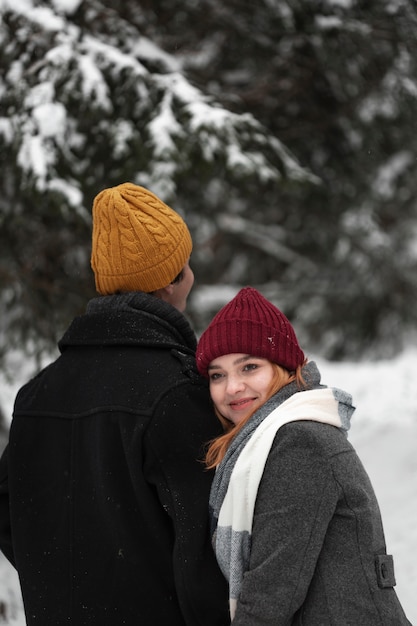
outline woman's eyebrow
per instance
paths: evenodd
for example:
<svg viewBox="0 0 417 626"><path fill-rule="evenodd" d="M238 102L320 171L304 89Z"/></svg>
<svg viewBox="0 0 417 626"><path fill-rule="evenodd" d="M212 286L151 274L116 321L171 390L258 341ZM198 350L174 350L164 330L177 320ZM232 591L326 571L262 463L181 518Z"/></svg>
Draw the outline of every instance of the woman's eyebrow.
<svg viewBox="0 0 417 626"><path fill-rule="evenodd" d="M237 359L233 362L233 365L236 365L256 357L254 357L251 355L248 354L244 356Z"/></svg>
<svg viewBox="0 0 417 626"><path fill-rule="evenodd" d="M241 357L240 357L234 361L233 361L232 365L236 365L240 364L249 360L255 359L259 360L263 357L259 357L252 355L248 354ZM213 369L221 369L221 366L214 363L208 366L208 370Z"/></svg>

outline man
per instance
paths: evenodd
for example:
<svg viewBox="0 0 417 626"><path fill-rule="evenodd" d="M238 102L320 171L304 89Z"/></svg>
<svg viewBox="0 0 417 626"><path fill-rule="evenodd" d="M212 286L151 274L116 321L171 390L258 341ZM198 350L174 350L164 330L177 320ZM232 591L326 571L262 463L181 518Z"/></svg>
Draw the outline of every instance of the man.
<svg viewBox="0 0 417 626"><path fill-rule="evenodd" d="M18 571L28 625L55 626L72 623L76 626L222 626L228 624L227 586L217 567L208 537L207 512L211 475L202 466L203 444L219 434L206 386L195 370L195 336L183 312L195 277L188 264L193 244L187 227L181 217L147 189L128 183L100 192L93 203L92 265L99 297L89 302L85 314L75 319L59 343L60 357L20 390L16 399L9 441L0 463L0 548Z"/></svg>

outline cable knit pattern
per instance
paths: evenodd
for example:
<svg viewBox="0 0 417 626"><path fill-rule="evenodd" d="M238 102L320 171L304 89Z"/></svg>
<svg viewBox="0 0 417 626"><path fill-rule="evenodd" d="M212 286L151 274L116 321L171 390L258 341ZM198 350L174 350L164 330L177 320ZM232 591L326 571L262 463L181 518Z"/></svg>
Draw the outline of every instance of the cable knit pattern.
<svg viewBox="0 0 417 626"><path fill-rule="evenodd" d="M169 284L177 276L188 260L192 249L191 237L186 225L180 216L151 192L141 187L128 183L104 190L95 198L93 206L93 232L91 264L95 274L97 291L102 294L110 294L119 291L137 291L152 292Z"/></svg>

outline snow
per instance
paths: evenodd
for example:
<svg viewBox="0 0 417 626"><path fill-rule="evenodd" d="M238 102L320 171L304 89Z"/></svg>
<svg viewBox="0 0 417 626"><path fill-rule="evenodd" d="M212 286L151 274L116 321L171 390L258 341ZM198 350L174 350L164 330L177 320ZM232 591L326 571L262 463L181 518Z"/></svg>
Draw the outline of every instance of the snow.
<svg viewBox="0 0 417 626"><path fill-rule="evenodd" d="M39 187L41 190L44 186L44 182L47 174L47 167L48 161L47 152L44 148L44 142L40 136L31 136L28 132L23 139L17 158L18 165L24 170L29 170L29 163L31 171L34 172L39 180Z"/></svg>
<svg viewBox="0 0 417 626"><path fill-rule="evenodd" d="M53 0L53 4L56 10L68 14L74 13L76 11L82 0Z"/></svg>
<svg viewBox="0 0 417 626"><path fill-rule="evenodd" d="M417 388L415 381L415 372L417 368L417 348L411 348L396 358L384 361L351 363L331 363L320 358L309 355L310 360L315 360L321 370L323 383L344 389L352 394L356 408L349 434L349 438L357 450L370 476L378 498L383 519L388 551L394 555L397 582L396 591L410 621L417 625L417 605L415 598L417 587L417 563L415 557L417 546ZM0 622L3 616L1 611L6 607L6 618L1 622L12 626L24 626L25 622L17 575L4 558L0 554ZM4 374L0 372L0 396L5 414L10 415L15 394L20 385L32 374L29 363L14 352L10 359L10 371L14 372L14 381L10 382Z"/></svg>
<svg viewBox="0 0 417 626"><path fill-rule="evenodd" d="M82 203L83 199L82 193L78 187L78 183L74 181L73 183L67 180L60 178L54 178L49 181L48 186L49 189L54 190L63 194L74 211L88 223L91 223L91 214L84 207Z"/></svg>
<svg viewBox="0 0 417 626"><path fill-rule="evenodd" d="M61 182L50 184L60 170L69 172L67 178L79 179L85 166L77 156L91 139L88 132L109 133L109 151L117 158L123 158L126 146L141 141L150 155L145 157L148 164L138 172L139 184L146 184L168 198L176 191L178 175L194 156L196 148L207 163L224 158L226 170L240 176L249 175L263 181L281 180L283 170L290 179L318 182L317 178L301 166L290 152L277 138L270 137L267 131L251 113L237 114L229 111L188 81L182 72L183 62L177 54L168 54L142 35L139 29L132 25L126 32L123 49L117 44L118 38L94 28L94 34L78 26L71 16L79 8L80 0L52 0L48 7L41 6L34 0L0 0L0 17L8 11L16 15L19 28L10 42L11 63L6 75L8 98L12 103L8 117L0 118L0 133L17 154L17 165L38 190L45 193L59 189L68 196L63 204L73 206L81 190L76 184L67 186ZM112 98L115 88L120 89L127 106L134 102L134 106L121 128L108 129L110 116L117 125L117 99ZM89 110L98 128L93 132L80 125L73 106L76 99L78 110ZM32 63L20 42L33 40L39 41L39 59ZM115 24L126 25L114 12ZM6 88L0 80L0 93ZM19 43L15 51L12 39ZM179 148L183 156L177 159ZM11 36L7 28L4 35Z"/></svg>
<svg viewBox="0 0 417 626"><path fill-rule="evenodd" d="M64 138L63 132L66 125L66 109L61 103L55 102L49 102L47 103L40 104L34 108L32 113L34 121L36 122L40 136L47 138L55 138L57 141L62 142Z"/></svg>
<svg viewBox="0 0 417 626"><path fill-rule="evenodd" d="M395 197L397 186L396 181L411 165L415 157L410 151L403 150L390 156L387 162L380 167L372 186L373 186L375 192L382 198L391 198Z"/></svg>
<svg viewBox="0 0 417 626"><path fill-rule="evenodd" d="M417 604L414 598L417 587L417 567L414 555L417 549L417 387L414 374L417 364L417 349L411 349L393 360L370 363L332 363L316 358L326 384L340 387L352 393L357 408L349 436L368 470L380 503L389 553L394 553L397 581L397 592L411 622L417 623ZM34 6L33 0L0 0L0 9L13 11L44 30L61 33L57 45L46 54L44 76L50 81L54 76L54 67L59 69L75 58L81 77L81 91L86 98L96 100L100 107L112 110L108 87L100 67L114 67L115 77L125 68L131 69L137 78L138 102L146 98L147 92L141 79L151 80L167 97L180 103L190 118L188 124L190 135L199 134L207 160L214 159L221 145L217 132L222 129L222 140L230 142L226 151L231 168L238 162L251 173L254 169L266 179L273 174L278 176L258 151L242 153L237 131L243 125L247 130L247 138L253 134L257 147L262 145L260 130L251 116L237 116L215 105L181 76L180 66L173 56L167 55L144 37L137 38L132 54L124 54L121 50L89 36L79 37L79 31L66 19L80 6L81 0L52 0L52 8ZM26 131L19 157L21 166L31 170L43 181L47 180L48 169L55 157L51 147L52 139L64 142L67 117L61 104L55 101L55 93L51 83L46 82L35 87L23 104L33 110L33 118L27 121L23 114L12 121ZM25 625L17 575L0 554L0 623L17 626ZM14 353L12 383L0 372L1 409L10 416L16 391L32 372L26 358ZM362 118L368 124L376 114L392 115L394 104L392 97L398 82L395 75L387 76L385 97L366 99L360 110ZM174 149L172 128L179 132L176 120L163 105L160 116L156 116L152 127L156 145ZM401 152L379 172L378 182L383 184L381 193L390 194L393 178L400 175L410 158L408 152ZM155 181L149 180L157 193L164 195L174 179L173 164L157 161L152 173ZM287 171L295 177L318 181L300 167L276 138L270 144L281 157ZM65 191L71 205L81 205L79 187L57 178L52 178L51 187ZM163 62L170 73L151 76L139 59L156 59ZM406 77L408 58L404 52L400 59L403 64L401 86L415 97L417 93L416 85ZM11 64L7 75L11 83L19 83L24 68L18 61ZM129 121L118 127L119 142L115 149L123 153L125 141L130 132ZM0 132L7 139L12 137L12 122L4 116L0 121ZM322 28L333 28L339 24L334 17L321 16ZM335 7L350 8L353 0L328 0ZM278 11L288 11L288 20L292 20L292 13L281 3L275 3ZM399 7L400 1L391 2L393 12ZM216 294L220 301L222 293L221 287ZM265 237L264 232L251 236Z"/></svg>
<svg viewBox="0 0 417 626"><path fill-rule="evenodd" d="M4 0L2 9L14 12L23 16L28 20L40 26L44 29L52 31L59 31L63 29L65 25L65 21L58 16L48 7L34 7L32 0Z"/></svg>
<svg viewBox="0 0 417 626"><path fill-rule="evenodd" d="M154 155L159 159L167 160L174 155L178 155L178 150L175 141L175 137L183 136L183 131L181 126L175 118L172 107L172 100L173 96L171 92L167 91L159 104L157 112L148 126L150 138L154 145Z"/></svg>
<svg viewBox="0 0 417 626"><path fill-rule="evenodd" d="M181 71L181 65L176 57L170 54L166 53L145 36L141 36L139 40L135 42L132 52L133 56L138 58L151 60L153 62L157 60L161 61L171 72L175 73Z"/></svg>

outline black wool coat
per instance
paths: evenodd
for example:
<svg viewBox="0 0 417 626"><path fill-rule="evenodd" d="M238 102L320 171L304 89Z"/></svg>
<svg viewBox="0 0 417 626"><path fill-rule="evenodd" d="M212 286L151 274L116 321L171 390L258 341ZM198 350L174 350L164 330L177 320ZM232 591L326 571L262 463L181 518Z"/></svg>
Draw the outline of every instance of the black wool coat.
<svg viewBox="0 0 417 626"><path fill-rule="evenodd" d="M117 626L223 626L228 624L227 584L218 569L210 542L207 523L207 505L212 476L202 465L203 444L220 433L210 402L206 383L198 376L194 363L195 336L185 317L170 305L148 294L134 293L97 298L90 302L86 313L74 320L59 344L61 355L19 391L16 400L9 441L0 463L0 548L14 565L19 575L28 625Z"/></svg>

